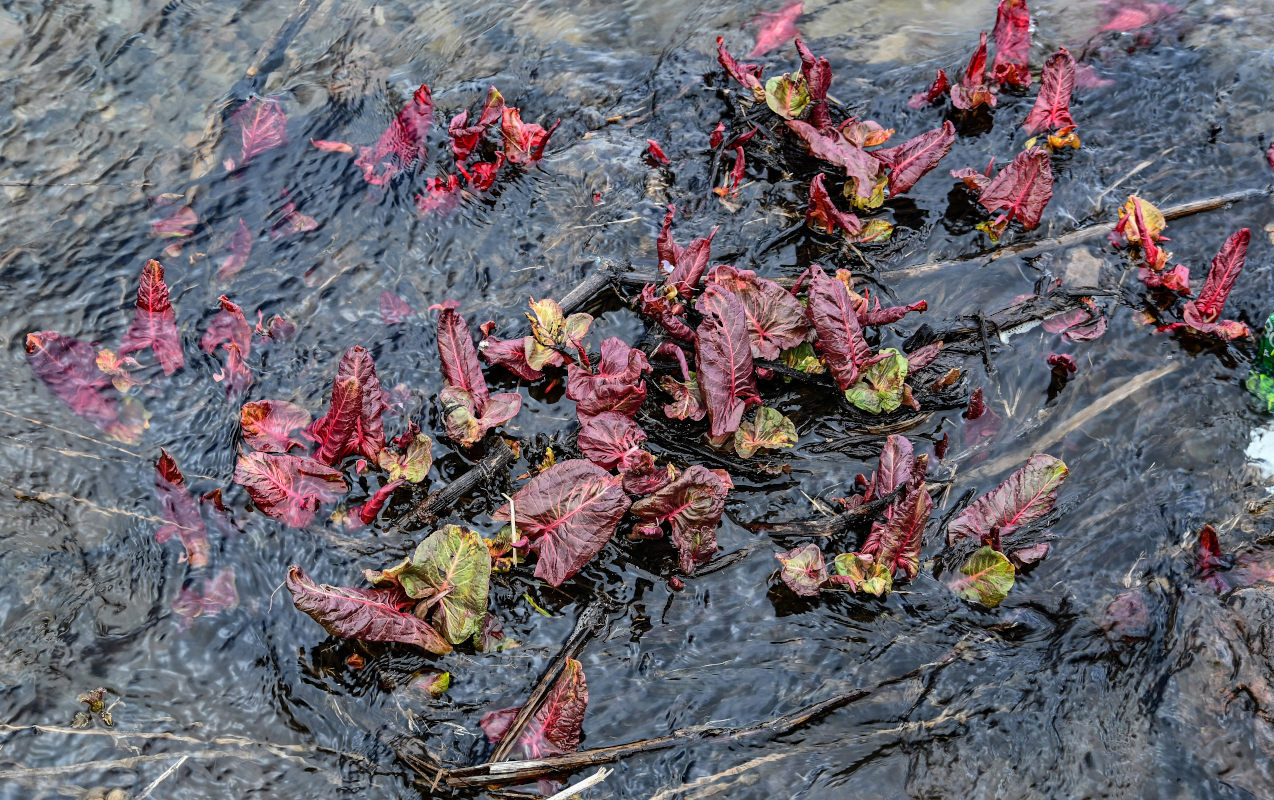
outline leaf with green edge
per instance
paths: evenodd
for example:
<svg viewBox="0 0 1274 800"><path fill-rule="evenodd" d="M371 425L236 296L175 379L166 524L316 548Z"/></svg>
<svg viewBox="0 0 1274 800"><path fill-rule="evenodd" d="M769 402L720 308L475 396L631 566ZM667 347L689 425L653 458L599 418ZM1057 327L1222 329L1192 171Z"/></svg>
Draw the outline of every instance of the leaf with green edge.
<svg viewBox="0 0 1274 800"><path fill-rule="evenodd" d="M813 344L809 342L804 342L795 347L783 350L780 354L779 361L790 368L809 374L826 374L827 368L815 351Z"/></svg>
<svg viewBox="0 0 1274 800"><path fill-rule="evenodd" d="M816 333L823 361L843 392L858 382L859 372L873 355L863 335L854 304L844 283L827 275L820 266L810 268L810 283L806 312Z"/></svg>
<svg viewBox="0 0 1274 800"><path fill-rule="evenodd" d="M240 414L241 429L245 442L256 450L264 452L286 453L293 448L308 449L308 441L292 436L293 432L307 428L312 422L311 414L305 409L290 402L278 400L262 400L247 403L242 406Z"/></svg>
<svg viewBox="0 0 1274 800"><path fill-rule="evenodd" d="M319 504L337 499L349 489L340 472L311 458L290 454L251 452L239 456L234 475L234 482L244 486L255 505L264 513L293 527L304 527L312 522Z"/></svg>
<svg viewBox="0 0 1274 800"><path fill-rule="evenodd" d="M773 360L778 358L782 350L797 346L811 338L812 331L800 302L788 291L774 281L758 276L751 270L737 269L727 265L718 265L709 277L709 282L724 287L738 298L744 310L747 322L751 351L754 358Z"/></svg>
<svg viewBox="0 0 1274 800"><path fill-rule="evenodd" d="M802 74L791 75L790 73L768 79L765 85L766 102L770 109L786 120L798 119L808 107L811 101L808 84Z"/></svg>
<svg viewBox="0 0 1274 800"><path fill-rule="evenodd" d="M386 442L382 417L386 405L371 353L361 346L355 346L348 349L339 363L331 394L327 414L313 422L305 432L319 444L314 457L327 465L335 465L346 456L357 453L374 462Z"/></svg>
<svg viewBox="0 0 1274 800"><path fill-rule="evenodd" d="M696 330L695 366L697 376L710 421L710 435L716 437L731 434L738 429L745 409L760 402L745 310L740 301L731 292L716 284L709 284L696 306L704 318Z"/></svg>
<svg viewBox="0 0 1274 800"><path fill-rule="evenodd" d="M472 397L465 391L448 385L439 396L444 414L444 425L448 436L456 443L463 447L471 447L484 438L488 431L512 419L521 408L521 396L517 393L500 393L489 395L483 408L479 411Z"/></svg>
<svg viewBox="0 0 1274 800"><path fill-rule="evenodd" d="M155 489L160 501L161 514L166 523L156 532L156 540L162 543L176 535L185 547L185 559L192 568L205 567L209 561L210 549L206 526L200 514L197 502L186 487L183 476L174 459L166 450L161 449L161 456L156 465Z"/></svg>
<svg viewBox="0 0 1274 800"><path fill-rule="evenodd" d="M898 409L903 402L909 365L908 359L895 349L890 348L880 351L886 357L869 366L860 373L858 382L844 392L848 402L861 409L873 413L889 413Z"/></svg>
<svg viewBox="0 0 1274 800"><path fill-rule="evenodd" d="M632 505L632 513L641 520L641 524L635 527L634 532L648 538L656 538L662 535L661 524L666 522L671 526L673 542L680 554L680 567L683 573L691 574L696 563L706 563L717 550L716 533L724 509L725 499L731 485L723 475L699 465L692 465L675 480L648 497L638 501Z"/></svg>
<svg viewBox="0 0 1274 800"><path fill-rule="evenodd" d="M949 585L960 597L971 602L979 603L990 608L995 608L1006 598L1015 581L1015 571L1007 556L987 546L983 546L959 569L964 577L956 578Z"/></svg>
<svg viewBox="0 0 1274 800"><path fill-rule="evenodd" d="M748 459L759 449L773 450L793 447L798 440L794 424L791 420L774 408L759 406L752 420L743 422L735 433L733 442L736 453L742 458Z"/></svg>
<svg viewBox="0 0 1274 800"><path fill-rule="evenodd" d="M865 556L859 553L845 553L837 556L833 562L835 574L829 577L833 585L844 585L854 592L861 592L880 597L889 593L892 589L893 582L891 573L888 567L871 556Z"/></svg>
<svg viewBox="0 0 1274 800"><path fill-rule="evenodd" d="M491 557L486 545L476 532L450 523L432 533L419 544L412 558L412 566L398 575L399 583L408 595L415 598L429 598L429 603L437 603L432 622L451 644L459 644L479 631L486 616L491 566Z"/></svg>
<svg viewBox="0 0 1274 800"><path fill-rule="evenodd" d="M384 589L367 589L331 586L317 583L304 574L299 566L294 565L289 568L286 584L293 597L294 605L315 620L331 635L364 641L395 642L416 645L438 655L449 653L452 647L434 628L410 612L415 602L396 586Z"/></svg>
<svg viewBox="0 0 1274 800"><path fill-rule="evenodd" d="M581 569L611 539L620 520L631 504L621 486L621 480L585 459L572 459L555 464L534 477L513 496L512 507L505 503L491 517L498 522L510 521L515 508L518 531L530 539L530 549L539 555L534 575L557 587Z"/></svg>
<svg viewBox="0 0 1274 800"><path fill-rule="evenodd" d="M170 375L185 364L174 312L169 297L169 289L164 280L164 267L157 261L151 260L142 268L133 321L122 339L118 353L121 356L148 348L152 349L165 374Z"/></svg>
<svg viewBox="0 0 1274 800"><path fill-rule="evenodd" d="M567 659L562 672L540 706L532 716L510 753L512 759L537 759L574 752L579 746L581 731L588 700L588 690L582 666L576 659ZM503 739L520 706L487 713L479 721L490 742L496 743Z"/></svg>
<svg viewBox="0 0 1274 800"><path fill-rule="evenodd" d="M995 489L975 501L951 522L947 530L947 543L952 544L962 539L971 538L980 541L996 527L1002 537L1045 516L1055 505L1060 487L1068 476L1067 467L1062 461L1046 454L1036 454Z"/></svg>
<svg viewBox="0 0 1274 800"><path fill-rule="evenodd" d="M404 451L397 447L382 449L377 457L377 463L389 476L393 480L401 479L414 484L422 482L428 474L432 464L432 451L433 441L427 434L416 433Z"/></svg>
<svg viewBox="0 0 1274 800"><path fill-rule="evenodd" d="M910 487L904 497L890 506L886 520L874 522L870 533L861 550L861 554L873 556L896 577L901 573L913 580L919 569L919 556L925 529L933 509L932 498L921 479L914 488Z"/></svg>
<svg viewBox="0 0 1274 800"><path fill-rule="evenodd" d="M556 299L547 298L539 301L531 300L531 313L526 315L531 325L532 334L524 339L526 350L526 362L531 369L538 371L543 369L546 365L561 366L566 362L560 350L578 349L594 318L586 313L576 313L566 317Z"/></svg>
<svg viewBox="0 0 1274 800"><path fill-rule="evenodd" d="M783 581L795 594L806 597L813 597L819 595L822 584L828 580L828 573L821 550L814 544L806 544L785 552L775 554L775 558L782 564L781 577Z"/></svg>

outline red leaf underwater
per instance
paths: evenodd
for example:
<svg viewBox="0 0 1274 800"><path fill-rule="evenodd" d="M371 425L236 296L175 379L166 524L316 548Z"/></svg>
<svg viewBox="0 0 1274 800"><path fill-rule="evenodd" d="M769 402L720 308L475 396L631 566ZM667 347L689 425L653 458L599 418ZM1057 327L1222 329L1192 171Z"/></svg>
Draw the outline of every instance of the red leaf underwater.
<svg viewBox="0 0 1274 800"><path fill-rule="evenodd" d="M399 296L390 290L386 290L381 293L379 300L379 308L382 320L387 325L398 325L414 314L414 310Z"/></svg>
<svg viewBox="0 0 1274 800"><path fill-rule="evenodd" d="M308 457L286 454L251 452L239 456L234 475L234 482L244 486L255 505L267 515L293 527L304 527L311 523L320 504L338 499L348 488L340 472Z"/></svg>
<svg viewBox="0 0 1274 800"><path fill-rule="evenodd" d="M490 87L485 103L476 124L468 126L468 110L462 111L451 120L448 127L448 132L452 140L452 148L456 163L459 167L466 163L471 153L481 141L490 125L503 119L504 99L495 87Z"/></svg>
<svg viewBox="0 0 1274 800"><path fill-rule="evenodd" d="M293 436L294 431L307 429L313 419L308 411L294 404L279 400L262 400L247 403L242 406L240 414L240 425L245 442L254 449L265 452L285 453L295 447L307 450L307 441Z"/></svg>
<svg viewBox="0 0 1274 800"><path fill-rule="evenodd" d="M1030 16L1025 0L1000 0L997 10L997 17L993 32L996 51L992 67L993 78L1002 86L1006 84L1021 87L1029 86L1031 79L1029 68L1030 38Z"/></svg>
<svg viewBox="0 0 1274 800"><path fill-rule="evenodd" d="M240 129L241 153L237 164L232 160L227 160L226 167L232 170L245 164L254 157L269 150L286 144L286 117L279 102L271 98L253 98L241 106L230 118L230 122Z"/></svg>
<svg viewBox="0 0 1274 800"><path fill-rule="evenodd" d="M112 384L111 378L97 367L97 353L91 345L80 340L64 337L53 331L29 333L25 340L26 358L34 374L43 381L52 393L68 405L72 411L112 435L127 441L135 441L140 435L140 430L129 431L121 423L124 399Z"/></svg>
<svg viewBox="0 0 1274 800"><path fill-rule="evenodd" d="M162 543L177 535L185 548L185 559L193 569L208 565L209 558L209 545L206 526L199 512L198 504L184 484L184 478L175 461L166 450L161 450L161 456L156 465L155 488L161 504L161 514L166 523L156 533L156 540Z"/></svg>
<svg viewBox="0 0 1274 800"><path fill-rule="evenodd" d="M531 165L539 161L543 156L543 152L560 121L556 121L547 130L536 124L522 122L520 109L506 106L503 110L503 116L501 129L504 140L504 153L509 163Z"/></svg>
<svg viewBox="0 0 1274 800"><path fill-rule="evenodd" d="M579 746L582 725L588 700L588 691L582 666L576 659L567 659L562 672L539 708L531 718L511 752L509 757L521 759L537 759L574 752ZM513 707L484 714L479 723L492 744L501 741L521 707Z"/></svg>
<svg viewBox="0 0 1274 800"><path fill-rule="evenodd" d="M803 11L803 2L798 0L790 3L777 12L761 12L753 21L758 27L756 43L748 57L753 58L764 55L780 47L798 34L796 24Z"/></svg>
<svg viewBox="0 0 1274 800"><path fill-rule="evenodd" d="M408 103L398 113L373 147L360 147L355 164L362 169L364 180L373 185L385 185L397 174L425 156L426 150L426 135L433 123L434 109L429 87L422 83Z"/></svg>
<svg viewBox="0 0 1274 800"><path fill-rule="evenodd" d="M1029 135L1046 130L1054 130L1075 125L1069 109L1069 105L1075 84L1075 61L1063 47L1045 61L1040 90L1034 105L1022 126Z"/></svg>
<svg viewBox="0 0 1274 800"><path fill-rule="evenodd" d="M169 300L169 290L164 281L164 267L157 261L151 260L143 267L136 303L134 318L120 345L119 356L149 348L153 350L165 374L170 375L185 364L176 324L175 315Z"/></svg>

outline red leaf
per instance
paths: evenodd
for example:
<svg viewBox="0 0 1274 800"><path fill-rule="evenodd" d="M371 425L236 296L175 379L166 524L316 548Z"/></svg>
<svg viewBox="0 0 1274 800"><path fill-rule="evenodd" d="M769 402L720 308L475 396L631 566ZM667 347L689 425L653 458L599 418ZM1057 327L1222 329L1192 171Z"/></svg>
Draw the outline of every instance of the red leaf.
<svg viewBox="0 0 1274 800"><path fill-rule="evenodd" d="M969 110L985 104L993 107L996 103L995 88L988 83L986 72L987 34L983 31L978 47L972 55L959 83L950 88L953 105L958 109Z"/></svg>
<svg viewBox="0 0 1274 800"><path fill-rule="evenodd" d="M909 367L909 372L913 374L919 370L933 363L937 358L941 351L943 345L943 341L937 341L906 354Z"/></svg>
<svg viewBox="0 0 1274 800"><path fill-rule="evenodd" d="M871 357L871 350L863 336L856 310L845 284L841 281L827 276L820 266L810 269L811 280L806 312L815 331L823 359L840 389L844 391L857 383L859 371Z"/></svg>
<svg viewBox="0 0 1274 800"><path fill-rule="evenodd" d="M717 285L711 284L695 306L704 317L696 332L696 373L710 421L710 435L716 438L738 430L745 408L760 402L745 311L738 297Z"/></svg>
<svg viewBox="0 0 1274 800"><path fill-rule="evenodd" d="M380 314L385 325L398 325L414 313L413 309L399 296L388 290L381 292L379 300Z"/></svg>
<svg viewBox="0 0 1274 800"><path fill-rule="evenodd" d="M912 443L904 436L891 434L882 449L877 470L873 475L868 499L879 498L889 495L895 489L908 483L915 470L916 462Z"/></svg>
<svg viewBox="0 0 1274 800"><path fill-rule="evenodd" d="M789 120L786 124L809 146L811 154L817 158L845 168L847 176L853 181L855 199L860 205L869 204L878 184L883 177L883 165L864 149L835 133L828 135L809 124L799 120Z"/></svg>
<svg viewBox="0 0 1274 800"><path fill-rule="evenodd" d="M1069 354L1064 354L1050 353L1046 358L1046 363L1051 367L1055 369L1060 369L1064 373L1073 373L1077 372L1078 367L1073 357Z"/></svg>
<svg viewBox="0 0 1274 800"><path fill-rule="evenodd" d="M671 160L666 155L658 143L652 139L647 139L648 146L646 153L648 157L660 165L667 166L671 164Z"/></svg>
<svg viewBox="0 0 1274 800"><path fill-rule="evenodd" d="M1200 317L1206 322L1216 322L1220 317L1224 305L1244 266L1246 255L1250 240L1250 230L1245 228L1236 232L1229 237L1211 263L1210 269L1204 285L1193 303Z"/></svg>
<svg viewBox="0 0 1274 800"><path fill-rule="evenodd" d="M583 419L577 438L580 449L589 460L606 470L614 469L632 451L640 448L647 438L646 434L631 418L614 412L604 412L595 416Z"/></svg>
<svg viewBox="0 0 1274 800"><path fill-rule="evenodd" d="M601 356L596 374L574 364L568 365L567 397L577 402L577 413L581 419L608 411L630 416L635 415L646 397L647 389L642 376L652 370L645 354L615 337L610 337L601 343Z"/></svg>
<svg viewBox="0 0 1274 800"><path fill-rule="evenodd" d="M1031 82L1029 67L1030 41L1030 16L1025 0L1000 0L997 10L997 18L993 31L996 53L992 67L994 79L1002 86L1006 84L1021 87L1029 86Z"/></svg>
<svg viewBox="0 0 1274 800"><path fill-rule="evenodd" d="M680 554L680 569L686 574L692 573L696 563L706 563L717 550L716 529L719 524L730 485L721 475L700 465L693 465L687 469L674 481L652 495L633 504L631 512L643 522L633 531L641 536L654 537L662 535L660 527L665 521L670 525L673 542Z"/></svg>
<svg viewBox="0 0 1274 800"><path fill-rule="evenodd" d="M753 271L736 269L727 265L720 265L714 269L709 281L726 289L740 301L746 316L752 357L770 360L778 359L782 350L798 346L810 338L811 330L803 308L793 295L775 282L758 276Z"/></svg>
<svg viewBox="0 0 1274 800"><path fill-rule="evenodd" d="M1186 297L1190 296L1189 275L1189 269L1183 265L1176 265L1172 269L1158 272L1143 266L1138 269L1138 279L1149 288L1163 288Z"/></svg>
<svg viewBox="0 0 1274 800"><path fill-rule="evenodd" d="M433 178L426 180L426 192L415 196L417 210L420 215L428 215L434 213L445 214L450 212L459 201L460 186L459 179L455 174L442 178Z"/></svg>
<svg viewBox="0 0 1274 800"><path fill-rule="evenodd" d="M927 309L927 302L923 300L905 306L881 307L878 299L873 298L876 306L870 310L863 309L858 312L858 318L861 326L879 326L893 323L902 319L907 313L916 312L924 313ZM907 362L911 363L910 357Z"/></svg>
<svg viewBox="0 0 1274 800"><path fill-rule="evenodd" d="M286 453L295 446L307 450L307 442L292 436L293 431L305 429L311 422L311 415L307 410L291 403L278 400L262 400L244 404L241 409L240 418L241 429L246 443L254 449L265 452Z"/></svg>
<svg viewBox="0 0 1274 800"><path fill-rule="evenodd" d="M270 231L270 239L275 240L315 230L319 226L317 221L314 217L298 212L295 203L288 201L279 210L280 217L278 221Z"/></svg>
<svg viewBox="0 0 1274 800"><path fill-rule="evenodd" d="M231 117L230 121L240 128L241 148L241 156L237 165L232 164L230 168L241 167L257 155L286 144L286 118L280 104L276 100L269 98L253 98L240 107Z"/></svg>
<svg viewBox="0 0 1274 800"><path fill-rule="evenodd" d="M582 665L576 659L567 659L562 672L539 708L531 718L510 753L513 758L534 759L567 754L578 749L583 721L588 699L588 692ZM491 743L500 742L521 707L514 707L485 714L479 722Z"/></svg>
<svg viewBox="0 0 1274 800"><path fill-rule="evenodd" d="M797 0L790 3L777 12L761 12L752 22L758 26L756 44L748 57L752 58L764 55L780 47L797 34L796 24L803 10L803 2Z"/></svg>
<svg viewBox="0 0 1274 800"><path fill-rule="evenodd" d="M740 84L751 91L755 101L761 103L765 102L765 91L760 79L762 71L759 65L748 63L740 63L724 48L723 37L717 37L718 61L730 76Z"/></svg>
<svg viewBox="0 0 1274 800"><path fill-rule="evenodd" d="M526 359L527 337L508 340L503 340L487 335L480 344L479 351L481 358L489 364L503 366L524 380L534 381L544 377L542 372L531 367Z"/></svg>
<svg viewBox="0 0 1274 800"><path fill-rule="evenodd" d="M781 577L785 584L798 596L815 597L819 595L822 584L828 580L828 573L821 550L814 544L808 544L774 555L783 566Z"/></svg>
<svg viewBox="0 0 1274 800"><path fill-rule="evenodd" d="M670 265L672 272L665 278L664 287L675 287L680 295L687 298L693 296L707 267L710 257L711 243L718 229L714 227L707 237L693 240L685 247L676 244L672 237L671 230L672 222L676 209L670 204L655 245L662 272L664 263Z"/></svg>
<svg viewBox="0 0 1274 800"><path fill-rule="evenodd" d="M214 616L224 610L237 607L239 599L235 586L235 573L233 567L226 567L215 576L204 581L202 594L188 587L183 587L173 605L173 611L188 621L200 616Z"/></svg>
<svg viewBox="0 0 1274 800"><path fill-rule="evenodd" d="M488 190L494 185L500 168L505 160L504 153L496 153L494 162L480 162L473 165L470 172L466 173L469 182L474 191L482 192Z"/></svg>
<svg viewBox="0 0 1274 800"><path fill-rule="evenodd" d="M220 382L224 381L227 400L233 400L243 393L254 381L254 375L243 359L242 352L236 344L232 343L222 344L222 349L226 351L226 360L224 370L213 374L214 380Z"/></svg>
<svg viewBox="0 0 1274 800"><path fill-rule="evenodd" d="M111 431L120 421L122 398L113 386L110 377L100 371L96 365L97 353L91 345L80 340L63 337L55 331L43 331L28 334L25 341L26 357L33 372L51 391L77 414L104 430Z"/></svg>
<svg viewBox="0 0 1274 800"><path fill-rule="evenodd" d="M1166 3L1143 0L1122 0L1122 2L1107 4L1103 10L1110 17L1099 29L1099 31L1128 32L1146 27L1179 12L1179 8Z"/></svg>
<svg viewBox="0 0 1274 800"><path fill-rule="evenodd" d="M396 489L408 481L401 478L392 481L379 488L363 503L352 510L357 516L363 525L369 525L373 523L385 504Z"/></svg>
<svg viewBox="0 0 1274 800"><path fill-rule="evenodd" d="M984 397L984 391L982 387L979 387L972 392L966 410L962 413L962 417L967 420L977 420L987 413L987 408Z"/></svg>
<svg viewBox="0 0 1274 800"><path fill-rule="evenodd" d="M659 386L672 396L673 402L662 406L667 417L674 419L690 419L696 421L703 419L707 412L696 380L685 382L675 380L672 376L661 376Z"/></svg>
<svg viewBox="0 0 1274 800"><path fill-rule="evenodd" d="M297 565L289 567L286 583L296 607L313 618L331 635L365 641L394 642L416 645L436 654L447 654L452 646L433 628L409 611L415 602L399 586L377 589L338 587L315 583Z"/></svg>
<svg viewBox="0 0 1274 800"><path fill-rule="evenodd" d="M551 136L561 121L557 121L547 130L536 124L522 122L519 109L506 106L503 110L502 129L504 140L504 152L509 163L531 165L540 160Z"/></svg>
<svg viewBox="0 0 1274 800"><path fill-rule="evenodd" d="M865 555L871 555L888 568L895 577L901 572L910 580L915 578L919 568L919 554L923 541L924 530L932 512L933 502L922 480L917 487L909 489L905 497L891 505L888 518L883 522L873 523L871 532L861 551Z"/></svg>
<svg viewBox="0 0 1274 800"><path fill-rule="evenodd" d="M167 451L161 449L161 456L156 465L156 492L160 500L161 514L166 523L156 533L156 540L162 543L177 535L185 548L185 558L193 569L207 566L209 559L209 545L205 523L200 515L197 503L184 484L184 478L175 461Z"/></svg>
<svg viewBox="0 0 1274 800"><path fill-rule="evenodd" d="M513 496L518 534L530 537L530 547L539 556L534 575L557 587L581 569L611 538L620 519L631 504L621 487L619 478L609 475L601 468L582 458L558 462L533 478ZM510 505L506 504L493 514L493 519L504 522L510 520Z"/></svg>
<svg viewBox="0 0 1274 800"><path fill-rule="evenodd" d="M448 127L448 132L452 140L452 148L457 166L463 166L472 151L482 139L491 124L502 119L504 107L503 97L494 87L490 87L485 103L478 120L473 126L467 126L468 110L462 111L451 120Z"/></svg>
<svg viewBox="0 0 1274 800"><path fill-rule="evenodd" d="M325 464L334 465L346 456L357 453L373 462L386 442L383 426L382 413L386 406L372 356L361 345L350 348L343 356L339 364L331 395L327 414L312 423L306 432L319 444L314 457Z"/></svg>
<svg viewBox="0 0 1274 800"><path fill-rule="evenodd" d="M890 169L888 177L890 196L896 196L910 190L920 178L937 166L938 162L949 152L956 139L954 125L947 120L941 128L926 132L898 146L874 152L870 154Z"/></svg>
<svg viewBox="0 0 1274 800"><path fill-rule="evenodd" d="M1048 151L1039 146L1021 153L988 184L979 198L979 203L989 212L994 213L1001 209L1006 209L997 222L1007 223L1016 219L1028 230L1038 227L1044 208L1052 197L1053 179Z"/></svg>
<svg viewBox="0 0 1274 800"><path fill-rule="evenodd" d="M320 503L336 500L347 491L347 485L339 472L311 458L288 454L250 452L239 456L234 475L234 482L244 486L255 505L267 515L293 527L305 527L312 521Z"/></svg>
<svg viewBox="0 0 1274 800"><path fill-rule="evenodd" d="M219 279L225 280L236 274L243 269L250 255L254 238L241 217L229 244L230 254L222 260L218 274Z"/></svg>
<svg viewBox="0 0 1274 800"><path fill-rule="evenodd" d="M474 399L479 415L485 405L489 392L477 356L467 323L453 308L445 308L440 311L437 330L437 340L445 384L465 391Z"/></svg>
<svg viewBox="0 0 1274 800"><path fill-rule="evenodd" d="M191 208L187 206L177 209L171 216L152 221L151 226L152 235L161 238L179 238L191 236L194 232L193 228L198 222L197 213Z"/></svg>
<svg viewBox="0 0 1274 800"><path fill-rule="evenodd" d="M665 486L672 480L671 468L657 468L654 458L648 451L637 449L629 451L619 465L624 491L631 495L647 495L657 491Z"/></svg>
<svg viewBox="0 0 1274 800"><path fill-rule="evenodd" d="M429 87L422 83L415 92L411 101L399 111L373 147L360 147L355 164L362 169L365 181L374 185L384 185L399 172L426 156L426 135L433 122L434 109Z"/></svg>
<svg viewBox="0 0 1274 800"><path fill-rule="evenodd" d="M174 313L169 300L169 290L164 281L164 268L158 261L150 260L142 270L133 321L120 344L119 356L149 348L153 350L166 375L170 375L185 364Z"/></svg>
<svg viewBox="0 0 1274 800"><path fill-rule="evenodd" d="M850 238L860 233L864 227L858 217L851 212L842 212L836 208L824 185L824 174L818 173L811 182L806 221L808 225L829 234L833 234L841 228Z"/></svg>
<svg viewBox="0 0 1274 800"><path fill-rule="evenodd" d="M1107 329L1107 318L1099 307L1088 298L1084 298L1084 308L1075 309L1047 318L1041 323L1041 327L1048 333L1062 333L1065 338L1072 341L1092 341L1103 335Z"/></svg>
<svg viewBox="0 0 1274 800"><path fill-rule="evenodd" d="M824 131L832 129L833 125L827 105L827 97L832 77L830 66L828 59L814 56L807 48L799 35L796 35L795 43L802 63L802 73L806 79L807 86L812 102L809 118L815 127Z"/></svg>
<svg viewBox="0 0 1274 800"><path fill-rule="evenodd" d="M907 104L909 108L918 109L932 104L949 92L950 86L948 77L944 70L939 69L932 83L926 91L912 95Z"/></svg>
<svg viewBox="0 0 1274 800"><path fill-rule="evenodd" d="M229 300L226 295L219 297L220 309L209 324L200 341L200 349L205 353L211 354L224 343L232 343L238 346L241 355L246 356L250 351L253 328L247 321L241 307Z"/></svg>
<svg viewBox="0 0 1274 800"><path fill-rule="evenodd" d="M1021 527L1039 519L1051 511L1057 500L1057 492L1069 473L1065 464L1052 456L1040 454L1031 457L1023 467L1012 474L994 490L979 498L956 517L948 526L947 535L948 545L970 536L978 542L991 535L992 529L997 529L1000 536L1004 537Z"/></svg>
<svg viewBox="0 0 1274 800"><path fill-rule="evenodd" d="M1075 61L1064 47L1060 49L1045 61L1040 90L1033 107L1022 126L1029 135L1045 130L1053 130L1075 125L1069 106L1075 83Z"/></svg>

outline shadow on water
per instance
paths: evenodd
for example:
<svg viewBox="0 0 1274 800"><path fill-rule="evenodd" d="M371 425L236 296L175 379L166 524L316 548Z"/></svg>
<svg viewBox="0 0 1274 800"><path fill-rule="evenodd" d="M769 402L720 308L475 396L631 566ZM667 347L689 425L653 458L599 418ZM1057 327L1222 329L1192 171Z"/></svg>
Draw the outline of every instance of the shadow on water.
<svg viewBox="0 0 1274 800"><path fill-rule="evenodd" d="M229 173L220 164L238 149L205 136L256 55L296 6L286 3L10 3L0 13L0 237L6 379L0 382L1 495L0 716L2 731L0 798L103 797L111 788L154 797L431 796L392 750L400 736L418 736L433 758L469 764L490 752L476 721L487 711L520 703L594 594L617 601L605 632L582 653L590 694L584 747L629 741L704 723L743 726L958 652L963 657L776 740L673 749L623 762L591 797L1267 797L1273 795L1274 602L1265 583L1218 595L1192 576L1192 531L1215 524L1227 551L1269 557L1269 475L1244 452L1266 425L1241 387L1250 350L1202 348L1142 326L1126 260L1103 242L915 275L890 270L987 251L974 204L943 172L1016 152L1033 95L1007 95L987 120L960 120L961 137L939 170L886 210L899 228L895 243L861 249L874 274L830 242L799 229L766 250L755 246L801 221L804 182L758 163L729 204L713 193L729 163L715 163L706 136L719 119L741 128L713 52L716 35L746 53L755 4L363 2L327 0L261 74L288 116L288 143ZM931 325L1007 305L1045 280L1115 291L1109 333L1093 343L1070 343L1036 328L991 345L992 375L975 353L964 364L1003 423L987 440L965 448L959 410L940 411L909 433L921 449L951 433L935 517L947 515L967 490L987 491L1034 452L1049 451L1071 467L1049 559L1022 579L1000 609L982 610L954 598L923 559L920 578L885 600L797 599L774 581L776 545L755 524L813 517L810 499L845 494L868 463L852 448L817 447L844 432L814 393L794 391L778 404L803 434L789 475L739 477L720 536L726 569L706 569L674 593L675 555L665 543L614 542L559 592L519 572L500 580L492 604L517 649L434 658L327 638L279 589L289 563L334 584L401 557L414 537L323 521L299 530L266 520L230 480L239 444L238 408L215 378L223 362L196 347L224 292L247 312L296 322L294 338L253 347L250 399L279 398L321 409L338 356L353 343L371 349L384 385L407 387L387 426L395 436L411 418L441 433L431 304L456 298L469 319L515 329L526 297L561 296L600 255L651 268L657 227L671 201L681 241L718 227L717 258L789 278L812 262L855 267L896 299L927 299ZM1007 244L1107 220L1131 190L1162 206L1266 185L1264 153L1274 122L1274 5L1196 4L1140 32L1102 33L1097 2L1038 2L1032 64L1064 44L1112 84L1080 91L1074 105L1084 148L1057 160L1057 191L1036 234L1009 233ZM996 3L810 3L801 29L836 71L832 92L848 112L893 126L904 139L941 124L943 109L905 106L940 67L958 71ZM311 138L371 143L422 80L432 87L440 121L479 104L492 83L532 121L563 119L545 159L445 215L418 216L413 196L447 169L445 130L435 127L422 173L375 189L344 156L316 151ZM23 362L24 335L46 329L108 346L127 329L138 270L151 257L166 264L187 367L136 390L151 417L140 443L116 444L53 398ZM1200 275L1228 231L1248 226L1257 234L1230 313L1257 329L1271 309L1274 208L1261 198L1172 223L1174 257ZM212 532L211 567L192 570L173 542L159 544L153 465L161 446L175 456L196 495L221 487L236 523ZM568 432L575 412L559 390L528 389L492 370L492 381L526 400L510 431L524 438ZM213 616L183 619L173 601L231 566L240 603ZM199 222L173 255L148 234L161 193L183 193ZM107 688L116 726L68 731L81 691ZM255 242L246 269L222 280L219 264L241 219ZM641 320L614 302L593 329L600 335L638 336ZM431 485L442 485L470 464L439 442ZM271 238L289 203L318 222L313 231ZM404 322L386 326L377 305L388 288L417 311ZM462 515L489 536L496 495L467 503ZM1058 388L1044 357L1064 350L1080 371ZM1101 401L1166 364L1176 366L1108 409ZM437 701L419 686L438 669L453 672L452 689ZM642 159L646 138L658 139L674 164L658 169ZM796 65L790 46L765 60L769 72ZM917 327L908 319L885 337L896 345ZM941 531L931 525L925 559L938 554Z"/></svg>

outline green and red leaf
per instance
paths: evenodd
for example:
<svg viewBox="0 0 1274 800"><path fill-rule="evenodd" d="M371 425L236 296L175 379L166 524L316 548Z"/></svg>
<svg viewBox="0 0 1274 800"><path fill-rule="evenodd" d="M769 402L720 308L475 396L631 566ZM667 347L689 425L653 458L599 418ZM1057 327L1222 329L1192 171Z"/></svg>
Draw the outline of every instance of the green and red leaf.
<svg viewBox="0 0 1274 800"><path fill-rule="evenodd" d="M954 579L948 586L962 598L992 608L996 607L1004 600L1015 582L1015 571L1013 566L1004 554L985 545L977 551L961 568L962 577Z"/></svg>
<svg viewBox="0 0 1274 800"><path fill-rule="evenodd" d="M977 500L957 516L949 525L947 531L948 545L969 537L979 541L991 535L993 528L1002 537L1041 518L1052 510L1057 500L1058 490L1068 476L1068 470L1062 461L1046 454L1038 454L1032 456L1023 467L1016 471L995 489Z"/></svg>
<svg viewBox="0 0 1274 800"><path fill-rule="evenodd" d="M828 573L821 550L814 544L807 544L785 552L775 554L775 558L782 564L781 577L784 583L798 596L813 597L819 595L822 584L828 580Z"/></svg>

